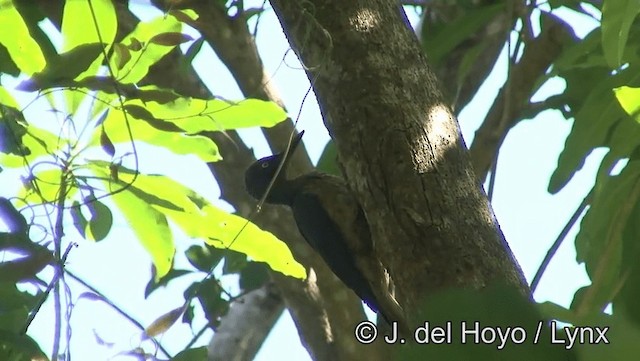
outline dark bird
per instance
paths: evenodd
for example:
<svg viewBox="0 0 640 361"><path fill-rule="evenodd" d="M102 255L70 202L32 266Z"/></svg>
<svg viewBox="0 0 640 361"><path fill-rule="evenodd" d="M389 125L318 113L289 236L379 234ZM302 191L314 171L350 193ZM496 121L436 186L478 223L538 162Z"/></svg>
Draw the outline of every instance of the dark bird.
<svg viewBox="0 0 640 361"><path fill-rule="evenodd" d="M304 131L293 138L289 150L258 160L249 167L245 174L245 183L248 193L253 197L260 200L268 190L265 202L290 206L300 232L313 249L319 254L337 277L352 290L375 312L380 313L388 323L389 319L382 310L369 282L365 276L365 272L376 277L380 275L379 268L371 265L371 256L372 244L369 229L363 211L343 179L335 176L318 172L311 172L292 179L286 177L287 166L292 155L300 142ZM283 162L280 173L276 174L281 162ZM268 189L273 179L273 186Z"/></svg>

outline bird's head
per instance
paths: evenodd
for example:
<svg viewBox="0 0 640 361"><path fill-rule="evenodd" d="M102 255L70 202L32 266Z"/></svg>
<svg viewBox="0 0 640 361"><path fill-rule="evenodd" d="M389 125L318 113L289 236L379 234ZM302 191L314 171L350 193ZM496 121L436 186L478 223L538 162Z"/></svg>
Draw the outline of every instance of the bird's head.
<svg viewBox="0 0 640 361"><path fill-rule="evenodd" d="M281 162L285 161L281 170L278 174L273 188L278 186L280 180L286 179L286 170L292 155L299 144L305 131L302 131L293 138L289 149L277 154L259 159L248 168L245 173L245 185L249 194L256 199L261 199L265 193L271 181L275 176ZM267 197L267 201L270 201L270 197L277 189L272 189L269 196Z"/></svg>

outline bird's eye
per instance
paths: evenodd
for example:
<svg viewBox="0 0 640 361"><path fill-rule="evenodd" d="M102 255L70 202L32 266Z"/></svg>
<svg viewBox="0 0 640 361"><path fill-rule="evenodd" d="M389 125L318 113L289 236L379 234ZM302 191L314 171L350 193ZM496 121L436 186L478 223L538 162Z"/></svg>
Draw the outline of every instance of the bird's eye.
<svg viewBox="0 0 640 361"><path fill-rule="evenodd" d="M263 162L261 165L262 168L267 168L269 165L269 163L267 162Z"/></svg>

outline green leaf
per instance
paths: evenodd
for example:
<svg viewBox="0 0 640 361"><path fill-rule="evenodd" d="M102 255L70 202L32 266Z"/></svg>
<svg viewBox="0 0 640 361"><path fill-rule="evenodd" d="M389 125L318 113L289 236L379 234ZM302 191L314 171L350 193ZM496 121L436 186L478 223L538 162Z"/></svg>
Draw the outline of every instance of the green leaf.
<svg viewBox="0 0 640 361"><path fill-rule="evenodd" d="M92 197L88 197L84 199L85 206L89 209L92 217L88 220L86 232L86 238L97 242L103 240L108 235L113 223L113 216L111 210L103 203L99 200Z"/></svg>
<svg viewBox="0 0 640 361"><path fill-rule="evenodd" d="M219 317L227 313L229 308L229 300L223 298L223 294L227 295L222 288L218 280L213 278L208 278L201 282L192 284L184 293L186 299L189 295L193 295L197 292L196 296L202 307L206 318L210 323L211 325L216 326L220 324Z"/></svg>
<svg viewBox="0 0 640 361"><path fill-rule="evenodd" d="M249 262L242 270L240 274L240 279L239 284L241 289L244 291L256 289L260 287L266 283L269 279L266 266L264 263L254 262Z"/></svg>
<svg viewBox="0 0 640 361"><path fill-rule="evenodd" d="M155 128L162 131L169 132L184 132L184 130L171 123L155 117L143 106L132 104L129 102L122 107L128 114L137 119L145 121L150 125Z"/></svg>
<svg viewBox="0 0 640 361"><path fill-rule="evenodd" d="M46 63L45 58L37 42L30 35L29 30L22 17L15 7L9 4L0 6L0 23L4 29L11 29L11 31L0 31L0 44L4 45L13 61L24 74L31 75L44 69Z"/></svg>
<svg viewBox="0 0 640 361"><path fill-rule="evenodd" d="M124 66L131 58L131 51L126 47L120 43L114 43L114 54L112 59L115 63L115 69L121 70Z"/></svg>
<svg viewBox="0 0 640 361"><path fill-rule="evenodd" d="M37 252L29 252L26 255L15 260L0 262L0 282L10 282L15 283L28 280L34 278L36 274L43 270L49 263L54 261L53 254L45 249L45 251Z"/></svg>
<svg viewBox="0 0 640 361"><path fill-rule="evenodd" d="M184 307L181 306L168 312L157 319L149 326L145 330L145 335L150 338L157 336L167 331L178 319L184 311Z"/></svg>
<svg viewBox="0 0 640 361"><path fill-rule="evenodd" d="M608 341L607 343L600 342L596 344L584 343L577 343L576 347L577 359L581 361L593 361L610 360L623 361L630 360L633 356L640 354L640 328L629 321L624 313L615 311L612 316L604 314L599 315L588 323L583 325L587 326L585 335L596 327L602 328L607 327L606 337Z"/></svg>
<svg viewBox="0 0 640 361"><path fill-rule="evenodd" d="M567 81L567 88L564 94L575 118L573 126L549 183L549 192L554 193L558 191L568 183L577 170L581 169L588 154L595 148L605 146L610 148L609 158L613 160L624 157L628 157L631 152L640 142L640 126L625 113L615 96L613 89L640 81L640 67L633 65L611 76L606 69L599 68L585 69L572 69L562 73Z"/></svg>
<svg viewBox="0 0 640 361"><path fill-rule="evenodd" d="M29 225L26 220L26 219L15 207L8 199L4 197L0 197L0 219L8 229L10 233L14 233L26 235L28 234Z"/></svg>
<svg viewBox="0 0 640 361"><path fill-rule="evenodd" d="M430 344L417 344L409 341L404 347L396 348L394 360L427 360L450 361L465 360L484 361L495 360L560 361L575 360L572 350L566 350L563 345L552 344L550 328L540 315L534 304L517 289L513 287L494 283L488 285L480 290L453 288L431 294L423 300L419 315L414 318L420 322L414 336L424 339L427 332L431 335L435 334L436 327L451 330L446 342L439 344L434 343L432 338ZM496 335L498 330L504 334L514 335L516 340L522 339L522 342L514 342L514 338L506 337L503 346ZM478 341L474 341L474 329L478 330ZM492 334L496 336L493 340L484 338ZM516 332L516 327L523 331Z"/></svg>
<svg viewBox="0 0 640 361"><path fill-rule="evenodd" d="M466 78L471 74L477 61L485 52L488 42L481 42L466 51L460 63L456 78L457 91L460 91L465 82Z"/></svg>
<svg viewBox="0 0 640 361"><path fill-rule="evenodd" d="M636 88L625 86L617 88L613 90L618 101L622 107L630 116L634 117L635 121L640 124L640 88Z"/></svg>
<svg viewBox="0 0 640 361"><path fill-rule="evenodd" d="M460 44L476 33L499 14L505 10L505 2L499 2L495 4L487 6L478 6L468 10L464 15L458 16L456 20L443 23L438 26L423 26L422 33L423 46L431 64L435 66L439 66L440 62L445 60L447 55Z"/></svg>
<svg viewBox="0 0 640 361"><path fill-rule="evenodd" d="M133 31L120 42L131 50L131 59L123 65L121 69L117 74L117 80L122 83L127 84L138 83L148 72L150 67L171 51L175 47L155 44L150 42L156 35L167 33L180 33L182 29L182 23L173 16L170 15L166 16L161 16L153 20L146 22L140 22Z"/></svg>
<svg viewBox="0 0 640 361"><path fill-rule="evenodd" d="M602 6L602 19L601 23L602 33L602 44L605 57L610 67L616 69L622 65L622 60L630 29L633 22L640 11L640 0L605 0Z"/></svg>
<svg viewBox="0 0 640 361"><path fill-rule="evenodd" d="M552 302L547 301L537 304L538 309L544 318L558 320L567 323L575 323L575 318L571 310Z"/></svg>
<svg viewBox="0 0 640 361"><path fill-rule="evenodd" d="M218 131L251 127L259 126L264 127L271 127L287 119L287 113L275 103L256 99L248 99L237 102L231 102L218 99L206 100L202 99L181 97L169 102L161 103L150 101L132 100L126 103L143 106L155 117L173 123L190 134L194 134L204 131Z"/></svg>
<svg viewBox="0 0 640 361"><path fill-rule="evenodd" d="M111 157L113 157L115 153L115 148L113 144L104 129L104 126L100 126L100 144L103 150Z"/></svg>
<svg viewBox="0 0 640 361"><path fill-rule="evenodd" d="M286 244L270 233L262 230L254 224L238 216L230 214L215 207L194 191L165 176L138 174L135 182L124 192L118 193L116 197L123 193L130 194L136 198L136 202L144 202L156 212L168 217L190 237L204 239L208 244L217 248L228 249L246 254L252 261L265 262L274 270L293 277L302 278L306 276L306 269L294 259ZM120 167L119 176L121 184L127 184L133 181L134 171ZM109 163L101 161L93 161L90 169L107 176L109 175L104 169L108 168ZM150 230L149 226L143 227Z"/></svg>
<svg viewBox="0 0 640 361"><path fill-rule="evenodd" d="M207 243L219 248L226 248L247 254L252 261L265 262L274 270L293 277L303 279L307 276L305 268L294 259L286 244L269 232L262 230L254 224L240 217L226 213L218 209L209 208L205 217L211 226L208 233Z"/></svg>
<svg viewBox="0 0 640 361"><path fill-rule="evenodd" d="M64 41L63 51L68 51L80 45L103 42L109 44L114 41L117 31L117 18L113 2L109 0L92 0L90 6L88 1L66 1L64 7L61 30ZM96 23L92 20L95 15ZM91 9L93 6L93 13Z"/></svg>
<svg viewBox="0 0 640 361"><path fill-rule="evenodd" d="M222 260L224 253L223 251L211 246L205 244L201 246L197 245L190 246L185 253L186 257L190 264L200 271L205 272L209 272L209 270L218 264Z"/></svg>
<svg viewBox="0 0 640 361"><path fill-rule="evenodd" d="M137 38L133 37L132 37L128 40L130 40L130 44L127 46L130 50L134 51L138 51L142 50L143 46L143 45Z"/></svg>
<svg viewBox="0 0 640 361"><path fill-rule="evenodd" d="M124 190L116 193L111 196L114 202L120 210L140 242L150 255L153 263L157 271L156 277L159 279L168 273L171 268L175 251L172 233L170 229L165 215L157 210L139 197L128 188ZM113 189L113 185L109 182L105 182L105 189ZM115 181L119 186L125 187L127 183L120 181ZM108 172L101 172L103 176L109 177ZM96 166L91 169L97 171Z"/></svg>
<svg viewBox="0 0 640 361"><path fill-rule="evenodd" d="M23 143L23 139L26 133L26 129L23 114L14 108L4 105L0 103L0 163L12 163L12 160L17 160L22 165L22 160L21 156L27 155L31 152ZM9 154L8 159L5 159L1 153ZM4 99L11 103L12 99ZM2 96L1 91L0 87L0 96Z"/></svg>
<svg viewBox="0 0 640 361"><path fill-rule="evenodd" d="M169 10L167 14L172 16L179 20L180 21L186 24L190 24L193 21L198 19L199 18L199 14L195 11L191 9L182 9L178 10Z"/></svg>
<svg viewBox="0 0 640 361"><path fill-rule="evenodd" d="M155 273L147 284L145 288L145 292L144 294L146 299L154 291L161 287L165 287L172 280L188 274L192 273L192 271L176 269L172 268L167 274L156 281Z"/></svg>
<svg viewBox="0 0 640 361"><path fill-rule="evenodd" d="M68 51L50 59L44 69L40 72L33 74L32 78L19 84L16 88L23 91L35 91L63 85L65 81L71 81L87 70L98 57L102 54L103 44L97 43L83 44Z"/></svg>
<svg viewBox="0 0 640 361"><path fill-rule="evenodd" d="M18 135L23 134L20 140L24 150L24 157L19 151L17 155L0 153L0 164L10 168L21 167L28 163L32 164L39 157L50 156L58 150L61 144L66 144L68 140L53 134L45 130L39 128L31 124L27 125L22 122L11 122L3 121L3 125L12 125L10 131L14 134Z"/></svg>
<svg viewBox="0 0 640 361"><path fill-rule="evenodd" d="M225 250L224 263L222 271L225 275L238 273L247 266L247 259L246 254L232 251L228 250Z"/></svg>
<svg viewBox="0 0 640 361"><path fill-rule="evenodd" d="M48 360L48 358L40 348L37 342L27 335L24 335L20 332L11 332L0 329L0 359L10 361Z"/></svg>
<svg viewBox="0 0 640 361"><path fill-rule="evenodd" d="M14 77L18 77L21 73L21 72L17 65L12 59L6 47L0 43L0 74L8 74Z"/></svg>
<svg viewBox="0 0 640 361"><path fill-rule="evenodd" d="M571 69L597 69L595 70L604 69L609 70L603 52L601 42L601 28L596 28L588 34L580 41L578 41L564 49L561 55L555 61L550 73L551 76L558 74Z"/></svg>
<svg viewBox="0 0 640 361"><path fill-rule="evenodd" d="M636 222L640 217L640 208L635 206L640 203L640 160L631 160L620 174L616 176L601 175L596 181L595 191L591 205L581 222L580 230L575 240L577 261L585 264L587 273L593 282L580 296L580 300L573 300L581 314L600 313L615 295L616 290L620 288L624 279L621 274L625 229ZM628 235L635 241L639 234Z"/></svg>
<svg viewBox="0 0 640 361"><path fill-rule="evenodd" d="M63 51L68 51L82 45L93 43L106 43L105 53L109 51L109 45L114 41L117 30L117 21L116 12L112 1L108 0L99 0L95 1L65 1L61 30L64 41ZM104 54L102 51L92 63L88 65L84 73L79 75L79 78L89 75L95 75L104 59Z"/></svg>
<svg viewBox="0 0 640 361"><path fill-rule="evenodd" d="M74 200L72 206L69 211L73 221L74 226L79 233L83 238L86 238L86 230L88 223L86 217L82 214L81 209L81 203L76 200Z"/></svg>
<svg viewBox="0 0 640 361"><path fill-rule="evenodd" d="M116 89L127 98L140 100L144 103L150 101L155 101L161 103L166 103L181 97L180 95L168 89L164 89L151 85L140 87L130 84L125 84L114 82L108 77L104 76L87 77L78 81L66 81L59 84L61 86L77 88L83 88L87 90L94 90L99 92L96 96L100 101L93 107L99 109L92 112L93 116L100 113L110 104L112 100L118 98L115 96L110 96L105 98L103 93L117 95ZM138 107L141 105L134 105Z"/></svg>
<svg viewBox="0 0 640 361"><path fill-rule="evenodd" d="M325 147L316 166L317 169L322 172L342 177L342 174L337 164L337 150L333 141L329 140L325 146Z"/></svg>
<svg viewBox="0 0 640 361"><path fill-rule="evenodd" d="M190 46L184 56L180 58L180 65L181 72L186 72L191 65L196 55L198 55L205 41L205 37L200 37L192 44Z"/></svg>
<svg viewBox="0 0 640 361"><path fill-rule="evenodd" d="M207 348L204 346L196 348L187 349L180 352L170 360L173 361L207 361Z"/></svg>
<svg viewBox="0 0 640 361"><path fill-rule="evenodd" d="M19 291L14 282L0 282L0 311L0 331L5 331L17 333L21 331L30 311L37 301L40 295L32 295L27 292L23 292ZM3 350L2 341L0 341L0 353Z"/></svg>
<svg viewBox="0 0 640 361"><path fill-rule="evenodd" d="M62 174L60 168L53 168L55 169L38 170L33 174L34 180L38 187L35 190L28 185L23 186L18 195L19 199L30 205L37 205L52 202L56 202L58 199L61 186L61 180ZM77 193L78 189L70 185L67 189L67 194L65 199L72 199Z"/></svg>
<svg viewBox="0 0 640 361"><path fill-rule="evenodd" d="M155 35L148 41L154 44L166 46L170 46L174 47L183 43L194 40L191 36L178 32L168 32Z"/></svg>
<svg viewBox="0 0 640 361"><path fill-rule="evenodd" d="M222 159L215 144L212 140L206 137L198 135L187 135L182 133L176 132L163 131L151 126L149 120L140 120L130 116L128 124L136 141L143 141L149 144L160 146L165 148L179 155L187 155L192 154L198 157L205 162L214 162ZM121 111L110 111L104 121L103 125L112 143L116 144L130 141L127 125L127 121ZM90 144L98 146L100 143L100 131L94 133Z"/></svg>
<svg viewBox="0 0 640 361"><path fill-rule="evenodd" d="M14 97L2 86L0 86L0 104L2 104L5 106L10 107L18 111L20 107Z"/></svg>

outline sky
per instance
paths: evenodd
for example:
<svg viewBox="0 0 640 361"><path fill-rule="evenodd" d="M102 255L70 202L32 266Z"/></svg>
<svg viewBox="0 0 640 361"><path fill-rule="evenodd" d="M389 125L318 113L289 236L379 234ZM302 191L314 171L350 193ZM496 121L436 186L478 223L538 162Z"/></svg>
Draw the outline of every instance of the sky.
<svg viewBox="0 0 640 361"><path fill-rule="evenodd" d="M492 204L501 227L528 280L531 280L547 250L593 184L595 172L605 150L594 151L572 181L559 194L551 195L545 190L573 121L564 119L559 112L548 111L538 115L535 119L521 122L510 132L500 152L494 197ZM99 244L84 241L70 231L68 236L80 244L69 256L67 268L87 280L146 326L164 313L181 305L183 290L199 277L184 276L144 300L143 291L150 275L150 260L122 218L116 216L110 236ZM317 161L329 137L323 126L313 92L303 103L309 84L302 68L288 45L274 13L269 9L261 18L257 37L257 44L265 66L293 118L299 117L298 128L308 133L304 140L312 161ZM75 360L124 360L124 357L114 357L118 352L138 345L140 332L106 305L84 298L76 298L83 288L75 287L76 293L71 321L72 331L72 355ZM161 149L140 146L141 171L167 174L195 190L215 204L230 211L232 207L219 198L219 192L207 168L194 157L179 157ZM551 301L568 308L576 289L589 283L583 266L576 263L573 240L578 230L578 223L571 231L548 268L535 295L537 301ZM285 312L264 344L255 360L264 361L282 359L285 354L288 360L311 360L301 344L290 316ZM465 140L468 145L505 78L507 56L503 53L496 68L473 101L458 117ZM206 44L193 63L213 93L226 99L239 100L243 96L230 75ZM38 340L45 351L50 352L53 320L52 303L48 301L30 328L30 334ZM176 324L159 340L173 355L186 345L192 337L188 325ZM259 129L240 130L243 139L254 149L257 158L270 153ZM574 25L577 35L582 36L596 25L592 19L566 11L560 15ZM177 255L176 264L178 268L186 267L186 260L180 256L194 241L176 233ZM565 83L554 78L539 90L538 99L562 92ZM133 10L144 20L160 15L141 1L136 1ZM96 335L107 342L116 344L113 348L96 344ZM213 333L208 330L197 345L206 344ZM224 282L233 292L235 278L227 277ZM1 185L10 187L7 173L0 176ZM413 24L417 23L418 16L408 9L408 15ZM247 7L260 6L262 1L245 1ZM35 107L32 111L36 115L43 109ZM71 219L64 224L72 230ZM199 330L203 322L193 328Z"/></svg>

